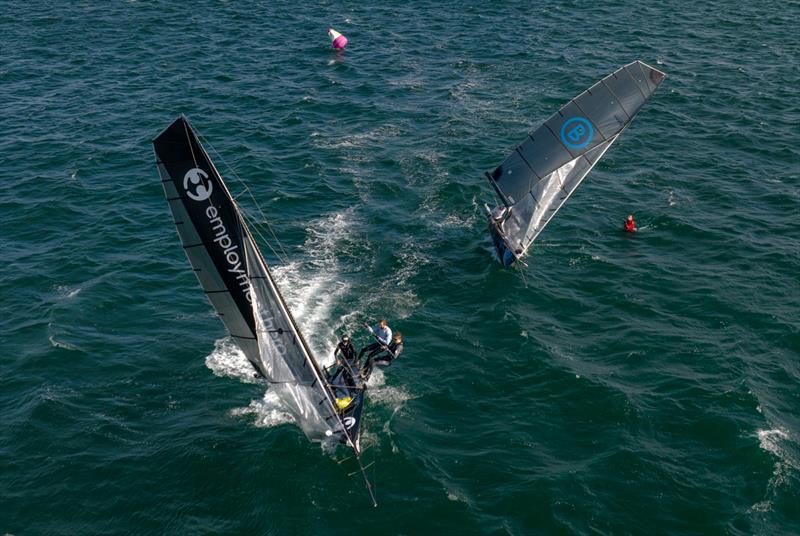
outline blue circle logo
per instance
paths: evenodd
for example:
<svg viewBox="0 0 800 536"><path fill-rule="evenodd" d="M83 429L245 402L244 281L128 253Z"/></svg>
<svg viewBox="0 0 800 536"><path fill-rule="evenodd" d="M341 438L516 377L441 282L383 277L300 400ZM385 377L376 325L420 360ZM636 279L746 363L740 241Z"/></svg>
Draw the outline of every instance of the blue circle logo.
<svg viewBox="0 0 800 536"><path fill-rule="evenodd" d="M585 117L573 117L564 122L560 131L560 137L563 144L571 149L580 149L586 147L590 142L593 136L593 128L590 122Z"/></svg>

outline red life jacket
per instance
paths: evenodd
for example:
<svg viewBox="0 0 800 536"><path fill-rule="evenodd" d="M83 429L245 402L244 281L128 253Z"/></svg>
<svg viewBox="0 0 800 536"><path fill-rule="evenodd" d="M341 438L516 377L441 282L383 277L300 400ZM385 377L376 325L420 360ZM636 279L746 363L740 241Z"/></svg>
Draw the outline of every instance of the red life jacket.
<svg viewBox="0 0 800 536"><path fill-rule="evenodd" d="M631 219L630 220L626 220L624 224L624 230L628 232L633 232L636 230L635 225L635 221Z"/></svg>

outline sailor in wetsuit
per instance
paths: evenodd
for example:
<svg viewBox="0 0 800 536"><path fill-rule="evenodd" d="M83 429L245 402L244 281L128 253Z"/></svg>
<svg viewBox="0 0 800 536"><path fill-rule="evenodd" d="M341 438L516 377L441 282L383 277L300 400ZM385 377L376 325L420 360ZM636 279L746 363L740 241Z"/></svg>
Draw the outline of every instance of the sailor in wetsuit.
<svg viewBox="0 0 800 536"><path fill-rule="evenodd" d="M334 356L337 365L342 365L342 359L346 359L351 366L357 363L355 349L347 334L344 333L334 352ZM339 356L341 353L341 359Z"/></svg>
<svg viewBox="0 0 800 536"><path fill-rule="evenodd" d="M382 347L383 351L375 355L371 355L367 360L363 368L361 375L364 381L368 381L373 369L375 365L386 367L399 357L403 350L403 340L401 332L397 332L394 336L392 342L387 346Z"/></svg>
<svg viewBox="0 0 800 536"><path fill-rule="evenodd" d="M498 251L498 256L503 265L507 267L513 264L518 256L522 254L523 250L519 246L516 250L516 254L510 250L507 241L506 234L503 228L504 224L511 214L512 209L501 205L494 208L490 214L490 223L494 228L497 235L497 239L495 239L495 245Z"/></svg>
<svg viewBox="0 0 800 536"><path fill-rule="evenodd" d="M491 212L491 218L492 222L496 227L501 234L504 234L502 227L503 224L510 214L510 210L506 207L501 205L494 208Z"/></svg>
<svg viewBox="0 0 800 536"><path fill-rule="evenodd" d="M357 374L358 366L358 361L355 349L347 334L344 333L334 352L335 363L339 366L339 370L332 376L335 377L338 375L343 379L345 384L351 387L355 387L355 382L353 376Z"/></svg>
<svg viewBox="0 0 800 536"><path fill-rule="evenodd" d="M371 327L367 324L363 324L374 336L377 341L364 347L360 351L358 357L358 362L365 352L369 352L367 358L371 357L379 352L389 344L392 338L392 331L385 319L381 319L376 326Z"/></svg>

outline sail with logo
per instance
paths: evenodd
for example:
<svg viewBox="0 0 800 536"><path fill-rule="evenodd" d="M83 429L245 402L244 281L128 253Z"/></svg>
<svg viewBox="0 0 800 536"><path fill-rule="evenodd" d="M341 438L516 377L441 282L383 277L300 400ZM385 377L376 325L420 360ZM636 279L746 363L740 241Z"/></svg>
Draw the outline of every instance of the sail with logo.
<svg viewBox="0 0 800 536"><path fill-rule="evenodd" d="M599 160L617 139L667 75L637 60L622 67L604 78L566 104L531 134L492 172L486 175L501 203L491 211L486 205L490 231L500 262L505 266L510 266L524 255L534 241Z"/></svg>
<svg viewBox="0 0 800 536"><path fill-rule="evenodd" d="M233 339L259 374L269 382L309 439L316 441L334 439L352 448L373 503L375 499L360 460L360 423L364 400L363 387L331 385L318 364L280 292L237 204L186 118L182 115L154 139L153 143L162 184L183 248L206 295ZM347 406L341 403L342 397L348 401Z"/></svg>

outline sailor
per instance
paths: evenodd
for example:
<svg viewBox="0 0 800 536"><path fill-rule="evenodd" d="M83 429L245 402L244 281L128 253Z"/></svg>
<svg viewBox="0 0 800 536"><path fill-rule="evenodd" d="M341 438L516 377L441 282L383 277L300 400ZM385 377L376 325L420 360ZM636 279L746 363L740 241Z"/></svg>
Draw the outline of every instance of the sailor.
<svg viewBox="0 0 800 536"><path fill-rule="evenodd" d="M505 206L500 205L492 209L490 216L491 222L497 229L503 235L503 223L507 220L511 213L511 209Z"/></svg>
<svg viewBox="0 0 800 536"><path fill-rule="evenodd" d="M632 233L637 231L636 224L635 225L634 215L630 214L624 223L624 231Z"/></svg>
<svg viewBox="0 0 800 536"><path fill-rule="evenodd" d="M348 364L352 366L357 363L356 358L356 352L348 334L344 334L337 346L334 352L334 356L337 365L342 365L342 359L346 360ZM339 356L341 353L341 359Z"/></svg>
<svg viewBox="0 0 800 536"><path fill-rule="evenodd" d="M358 361L356 358L356 352L348 334L344 334L337 346L334 352L335 364L338 368L331 377L333 378L340 377L348 387L354 387L356 384L353 376L355 375L358 368Z"/></svg>
<svg viewBox="0 0 800 536"><path fill-rule="evenodd" d="M381 319L374 327L370 327L366 322L364 326L372 333L376 340L376 341L362 348L359 353L358 358L359 362L365 352L371 352L366 356L368 358L376 354L387 347L392 339L392 331L389 327L387 322L385 319Z"/></svg>
<svg viewBox="0 0 800 536"><path fill-rule="evenodd" d="M494 208L491 212L491 217L495 223L499 224L503 222L506 216L508 211L507 207L501 205Z"/></svg>
<svg viewBox="0 0 800 536"><path fill-rule="evenodd" d="M394 336L392 341L380 354L369 357L366 362L361 373L364 382L368 381L369 378L375 365L386 367L399 357L403 350L403 340L402 333L398 332Z"/></svg>

